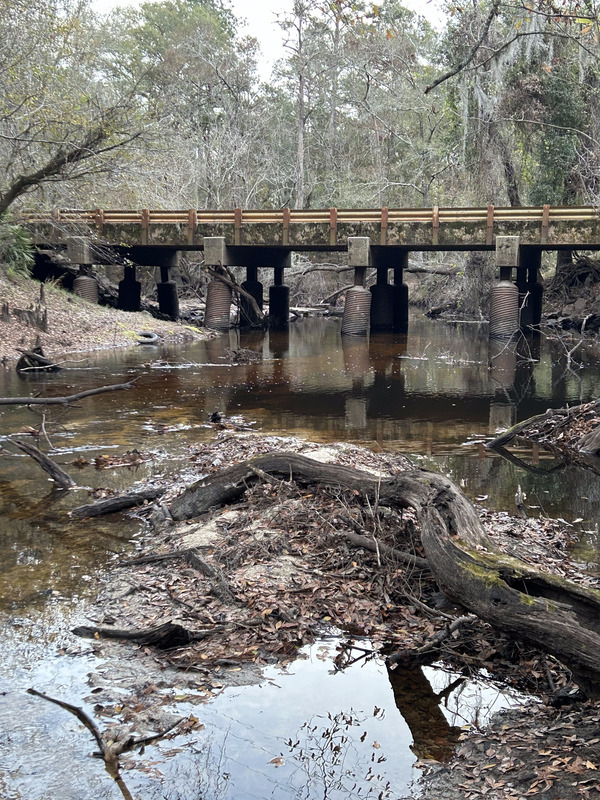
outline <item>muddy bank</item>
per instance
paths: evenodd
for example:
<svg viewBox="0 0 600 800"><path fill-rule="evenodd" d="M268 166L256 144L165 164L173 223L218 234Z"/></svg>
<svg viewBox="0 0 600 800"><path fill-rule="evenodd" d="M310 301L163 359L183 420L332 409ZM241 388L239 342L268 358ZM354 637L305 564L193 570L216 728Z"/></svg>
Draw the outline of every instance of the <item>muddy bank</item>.
<svg viewBox="0 0 600 800"><path fill-rule="evenodd" d="M595 703L553 708L563 694L570 700L570 674L553 658L499 635L474 617L449 637L443 635L450 621L462 614L443 599L424 562L415 516L408 510L400 514L385 506L359 506L352 491L310 490L265 475L232 506L174 524L166 508L183 487L173 485L160 504L141 510L151 528L137 557L117 564L79 632L91 637L95 653L110 656L113 664L145 658L163 675L159 692L154 684L132 687L130 702L111 703L109 671L103 678L103 714L112 716L111 738L147 725L147 716L137 716L142 695L145 715L153 706L164 707L164 683L175 675L189 684L199 702L233 682L256 680L265 665L290 663L302 645L331 630L342 631L349 646L340 650L336 668L344 669L356 638L371 642L361 658L419 651L441 633L440 644L429 660L443 661L464 676L485 670L497 681L534 694L533 704L509 719L497 718L487 731L463 732L457 757L446 767L426 772L423 789L427 798L461 798L470 796L562 798L593 796L600 753L594 732L600 713ZM396 455L378 455L352 445L319 446L299 440L243 434L224 429L210 445L189 450L197 475L205 475L259 453L289 450L323 461L355 467L383 476L399 474L410 465ZM560 521L519 519L479 509L485 528L499 546L528 563L596 586L597 581L568 562L569 531ZM168 633L188 640L147 638L167 622L175 626ZM137 639L112 640L103 637L124 630L138 634ZM420 751L423 762L435 760L435 751Z"/></svg>

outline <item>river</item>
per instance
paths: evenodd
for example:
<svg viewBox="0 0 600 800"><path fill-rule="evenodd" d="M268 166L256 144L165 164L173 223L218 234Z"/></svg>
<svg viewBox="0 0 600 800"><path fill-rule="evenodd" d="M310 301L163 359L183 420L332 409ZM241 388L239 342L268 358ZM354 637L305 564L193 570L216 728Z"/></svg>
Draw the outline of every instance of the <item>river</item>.
<svg viewBox="0 0 600 800"><path fill-rule="evenodd" d="M124 489L150 475L190 472L189 447L215 436L209 417L216 410L227 418L238 418L263 433L297 436L321 442L348 441L378 450L403 452L418 464L446 472L471 496L493 509L512 513L517 485L527 494L528 513L562 517L580 537L577 557L594 565L597 561L600 494L597 476L557 464L551 455L530 447L514 451L523 465L502 458L482 446L497 430L550 408L596 399L600 389L599 352L591 343L578 348L569 365L565 356L573 344L560 337L520 341L516 347L488 343L486 328L467 323L449 325L415 317L406 336L379 334L366 339L341 336L338 320L308 319L291 324L289 332L230 334L187 346L142 347L118 352L102 352L71 363L60 373L22 379L10 368L0 374L1 396L19 396L39 392L62 396L136 377L135 389L87 398L71 409L4 407L0 415L1 471L0 594L3 693L0 702L0 791L13 800L121 797L120 792L97 760L90 759L89 735L71 715L24 693L29 686L93 710L88 674L102 669L91 652L75 649L67 627L115 554L131 551L144 533L139 521L126 517L77 522L66 517L67 509L88 501L89 488ZM271 669L261 685L226 690L201 709L182 699L177 711L201 716L205 732L153 748L153 756L136 761L126 780L136 798L235 798L398 797L418 794L416 761L434 747L411 716L411 707L420 702L430 730L437 713L442 725L482 724L490 711L517 701L482 679L450 691L440 712L430 698L450 685L457 677L433 668L406 680L410 693L391 685L383 665L374 661L332 676L330 658L338 640L320 641L286 672ZM54 491L45 474L10 443L10 436L42 423L54 457L83 487L67 493ZM135 450L155 457L132 468L97 470L94 459ZM252 363L232 363L232 355L241 350L254 351ZM330 753L344 753L335 764Z"/></svg>

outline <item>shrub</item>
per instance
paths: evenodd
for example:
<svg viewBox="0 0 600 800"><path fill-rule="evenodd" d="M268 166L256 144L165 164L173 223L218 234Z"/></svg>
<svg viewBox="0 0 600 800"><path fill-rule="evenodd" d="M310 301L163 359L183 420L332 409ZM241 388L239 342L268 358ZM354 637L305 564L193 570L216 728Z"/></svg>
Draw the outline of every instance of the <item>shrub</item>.
<svg viewBox="0 0 600 800"><path fill-rule="evenodd" d="M23 275L29 275L34 262L33 247L29 233L21 226L0 220L0 263L8 276Z"/></svg>

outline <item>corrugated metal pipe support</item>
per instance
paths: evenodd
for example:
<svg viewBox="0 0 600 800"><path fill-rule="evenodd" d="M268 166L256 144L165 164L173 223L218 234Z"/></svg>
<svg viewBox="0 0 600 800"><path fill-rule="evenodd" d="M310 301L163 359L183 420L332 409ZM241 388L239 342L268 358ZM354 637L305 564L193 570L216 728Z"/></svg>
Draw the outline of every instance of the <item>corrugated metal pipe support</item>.
<svg viewBox="0 0 600 800"><path fill-rule="evenodd" d="M99 299L98 284L95 278L90 276L82 275L74 279L73 288L74 293L92 303L97 304Z"/></svg>
<svg viewBox="0 0 600 800"><path fill-rule="evenodd" d="M500 280L492 287L490 301L490 315L489 334L490 338L499 338L504 339L511 338L519 329L519 294L517 286L509 280Z"/></svg>
<svg viewBox="0 0 600 800"><path fill-rule="evenodd" d="M342 335L367 335L369 330L371 302L371 292L365 288L360 286L353 286L346 292L346 296L341 331Z"/></svg>
<svg viewBox="0 0 600 800"><path fill-rule="evenodd" d="M230 312L232 297L231 288L217 278L209 282L207 289L204 326L214 330L225 331L230 329Z"/></svg>

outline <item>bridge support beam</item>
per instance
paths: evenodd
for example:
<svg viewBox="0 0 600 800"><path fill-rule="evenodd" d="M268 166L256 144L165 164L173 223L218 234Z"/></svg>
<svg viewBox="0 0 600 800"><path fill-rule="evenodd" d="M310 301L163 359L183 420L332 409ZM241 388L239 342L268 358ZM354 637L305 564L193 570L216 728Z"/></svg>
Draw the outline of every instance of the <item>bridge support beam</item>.
<svg viewBox="0 0 600 800"><path fill-rule="evenodd" d="M525 247L521 246L519 266L517 270L517 285L519 292L519 306L521 310L520 321L521 330L535 330L541 321L543 302L543 289L540 279L541 260L542 252L540 248Z"/></svg>
<svg viewBox="0 0 600 800"><path fill-rule="evenodd" d="M491 290L489 334L490 338L510 338L519 330L519 292L516 285L512 282L513 272L519 265L519 236L497 236L496 241L496 262L499 272L500 280L495 283Z"/></svg>
<svg viewBox="0 0 600 800"><path fill-rule="evenodd" d="M269 328L276 330L286 329L289 324L289 286L284 284L284 266L274 266L274 284L269 287Z"/></svg>
<svg viewBox="0 0 600 800"><path fill-rule="evenodd" d="M170 270L179 265L179 251L172 251L162 257L159 265L161 281L157 283L157 291L159 310L164 314L174 320L178 319L179 313L179 303L176 283L171 278Z"/></svg>
<svg viewBox="0 0 600 800"><path fill-rule="evenodd" d="M118 287L118 308L122 310L134 312L140 311L141 307L141 285L140 281L136 280L136 266L124 266L124 279L120 281Z"/></svg>
<svg viewBox="0 0 600 800"><path fill-rule="evenodd" d="M263 285L258 279L258 266L246 266L246 280L241 284L241 288L253 297L262 312L263 307ZM240 325L245 326L252 323L254 319L254 314L247 298L240 296Z"/></svg>
<svg viewBox="0 0 600 800"><path fill-rule="evenodd" d="M232 295L231 288L216 277L208 283L206 296L204 325L208 328L220 331L227 331L230 327L230 314ZM204 237L204 264L215 272L219 273L223 272L223 265L227 263L226 258L226 252L225 237Z"/></svg>
<svg viewBox="0 0 600 800"><path fill-rule="evenodd" d="M404 271L408 266L408 261L409 255L408 251L402 251L399 256L399 262L394 268L394 278L393 331L401 333L406 333L408 329L409 299L408 286L404 283L403 278Z"/></svg>
<svg viewBox="0 0 600 800"><path fill-rule="evenodd" d="M341 331L342 335L368 335L370 323L371 293L365 288L366 272L371 263L371 247L369 237L348 237L348 267L354 267L354 286L347 291L343 315Z"/></svg>

